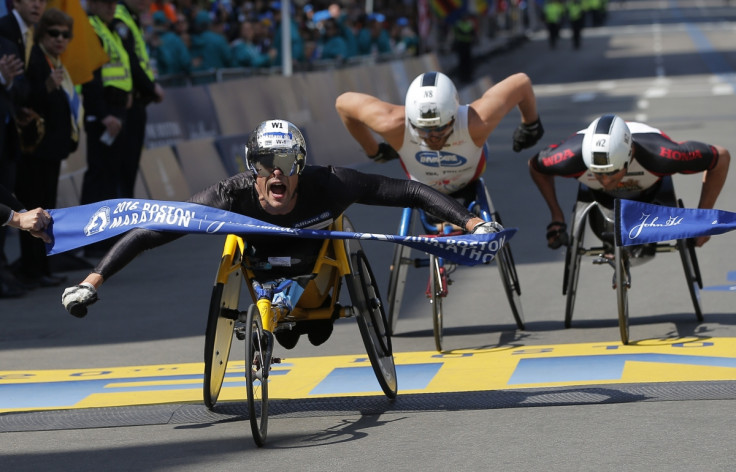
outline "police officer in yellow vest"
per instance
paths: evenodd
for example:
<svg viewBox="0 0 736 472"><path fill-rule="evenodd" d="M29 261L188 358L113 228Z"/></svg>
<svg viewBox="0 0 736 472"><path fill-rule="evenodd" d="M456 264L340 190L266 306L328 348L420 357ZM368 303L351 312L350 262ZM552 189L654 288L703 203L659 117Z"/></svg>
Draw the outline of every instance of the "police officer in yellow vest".
<svg viewBox="0 0 736 472"><path fill-rule="evenodd" d="M581 45L581 34L584 24L584 12L582 2L582 0L567 0L567 12L568 18L572 32L573 46L574 49L579 49Z"/></svg>
<svg viewBox="0 0 736 472"><path fill-rule="evenodd" d="M120 198L133 197L135 182L144 145L146 123L147 119L146 106L152 102L161 102L164 97L164 90L155 80L144 38L140 25L140 14L147 11L151 0L121 0L116 7L114 27L121 39L130 59L133 84L133 103L128 112L123 168L120 185Z"/></svg>
<svg viewBox="0 0 736 472"><path fill-rule="evenodd" d="M86 204L108 199L118 198L122 171L127 113L132 104L133 81L129 56L124 47L120 37L112 26L114 22L116 0L87 0L89 20L110 60L94 72L93 79L82 85L83 104L85 111L85 120L87 169L84 176L81 195L81 203ZM85 256L95 257L104 253L110 242L85 247Z"/></svg>
<svg viewBox="0 0 736 472"><path fill-rule="evenodd" d="M561 0L545 0L543 13L549 36L548 37L550 49L554 49L556 46L565 12L565 7Z"/></svg>

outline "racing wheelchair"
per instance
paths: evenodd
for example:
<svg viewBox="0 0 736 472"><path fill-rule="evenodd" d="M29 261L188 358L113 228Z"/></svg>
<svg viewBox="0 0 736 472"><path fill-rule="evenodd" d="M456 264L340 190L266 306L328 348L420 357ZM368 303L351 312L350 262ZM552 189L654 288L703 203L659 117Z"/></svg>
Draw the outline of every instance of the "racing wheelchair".
<svg viewBox="0 0 736 472"><path fill-rule="evenodd" d="M570 236L567 247L564 271L562 292L566 297L564 328L570 328L577 294L577 288L583 256L593 256L593 264L611 266L614 271L612 287L616 292L619 328L621 341L624 345L629 343L629 318L628 295L632 282L631 267L651 260L656 253L677 251L680 256L695 314L698 321L703 321L703 315L700 294L702 287L702 280L693 239L682 239L671 242L651 243L639 246L620 247L614 244L614 220L613 199L606 198L580 183L572 214ZM675 206L684 207L682 201L676 199L671 177L666 175L660 182L659 186L653 190L651 203L666 206ZM600 245L585 247L585 236L587 225L599 240Z"/></svg>
<svg viewBox="0 0 736 472"><path fill-rule="evenodd" d="M273 335L322 321L355 316L368 357L381 389L388 398L395 399L397 392L397 378L387 320L373 273L359 242L355 240L327 240L323 242L312 273L290 278L264 281L255 279L253 268L249 261L249 249L244 239L232 234L227 237L212 292L206 333L204 354L205 366L203 391L204 403L211 410L216 404L226 373L233 337L245 341L245 370L246 390L250 424L255 443L260 447L265 443L268 423L269 375L273 366L282 360L272 354L275 348ZM304 289L291 306L280 301L278 295L292 288L295 284ZM342 215L329 228L335 231L355 231L348 218ZM242 286L248 287L252 301L244 312L239 309ZM338 301L343 281L347 286L352 306L341 306Z"/></svg>
<svg viewBox="0 0 736 472"><path fill-rule="evenodd" d="M447 297L452 280L450 276L457 266L444 261L441 257L433 256L418 258L410 258L411 249L402 245L395 245L390 272L387 303L388 307L388 324L390 335L395 331L404 294L409 267L429 267L429 278L426 294L432 308L433 331L436 351L443 352L443 299ZM525 330L520 296L521 290L510 246L507 242L498 252L495 259L499 269L505 293L508 299L518 329ZM466 203L469 210L487 221L495 221L502 224L500 216L494 208L482 177L472 185L468 185L464 190L465 195L459 195L460 199ZM462 230L447 223L436 220L422 211L416 210L424 236L434 237L461 234ZM412 235L414 210L410 207L403 210L397 235L404 236Z"/></svg>

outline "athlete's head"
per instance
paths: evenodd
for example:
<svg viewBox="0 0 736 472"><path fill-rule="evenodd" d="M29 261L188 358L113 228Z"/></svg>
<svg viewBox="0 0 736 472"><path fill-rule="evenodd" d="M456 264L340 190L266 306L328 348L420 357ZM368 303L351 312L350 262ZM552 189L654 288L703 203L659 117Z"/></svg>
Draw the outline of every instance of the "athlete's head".
<svg viewBox="0 0 736 472"><path fill-rule="evenodd" d="M259 195L260 202L265 211L271 214L287 214L293 209L296 202L298 179L306 164L306 144L302 134L297 127L288 121L280 120L270 120L260 123L256 129L252 131L245 147L245 157L246 165L256 176L256 189Z"/></svg>
<svg viewBox="0 0 736 472"><path fill-rule="evenodd" d="M600 117L593 121L585 131L582 146L583 159L585 164L608 191L624 177L633 153L631 133L624 120L615 114L608 114Z"/></svg>
<svg viewBox="0 0 736 472"><path fill-rule="evenodd" d="M255 173L266 178L277 168L284 174L288 176L301 173L306 163L306 145L303 135L295 125L285 120L270 120L260 123L256 129L252 131L245 147L245 154L246 166Z"/></svg>
<svg viewBox="0 0 736 472"><path fill-rule="evenodd" d="M405 102L405 112L413 133L432 147L437 146L441 147L452 132L454 121L458 112L459 102L458 93L451 79L442 73L433 71L421 74L413 80L407 92Z"/></svg>

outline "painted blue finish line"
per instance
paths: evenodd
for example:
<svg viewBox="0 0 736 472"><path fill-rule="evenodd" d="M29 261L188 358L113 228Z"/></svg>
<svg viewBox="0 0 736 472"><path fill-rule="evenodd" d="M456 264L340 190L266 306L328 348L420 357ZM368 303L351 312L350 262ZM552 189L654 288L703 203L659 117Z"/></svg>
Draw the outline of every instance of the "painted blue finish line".
<svg viewBox="0 0 736 472"><path fill-rule="evenodd" d="M566 357L531 358L521 359L507 385L539 383L589 381L618 380L622 378L624 367L627 362L652 362L666 364L699 365L703 366L736 368L736 359L732 358L647 353L649 354L630 354L598 355Z"/></svg>

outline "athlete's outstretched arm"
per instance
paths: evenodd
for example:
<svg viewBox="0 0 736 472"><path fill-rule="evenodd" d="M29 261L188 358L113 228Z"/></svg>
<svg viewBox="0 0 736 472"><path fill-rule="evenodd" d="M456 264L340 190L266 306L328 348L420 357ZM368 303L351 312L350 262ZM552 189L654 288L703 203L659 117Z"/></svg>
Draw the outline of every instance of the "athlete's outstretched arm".
<svg viewBox="0 0 736 472"><path fill-rule="evenodd" d="M727 176L730 163L730 154L728 150L720 146L714 146L718 152L718 162L714 168L704 172L703 176L701 192L698 208L705 209L710 209L714 208L717 199L725 183ZM710 238L710 236L702 236L695 239L695 243L699 247L706 243Z"/></svg>
<svg viewBox="0 0 736 472"><path fill-rule="evenodd" d="M400 149L403 140L405 116L404 107L388 103L370 95L356 92L346 92L337 97L335 107L344 125L353 138L359 143L368 156L375 156L379 150L379 144L374 137L373 132L377 133L390 145L395 149Z"/></svg>
<svg viewBox="0 0 736 472"><path fill-rule="evenodd" d="M492 86L478 99L470 104L472 110L469 117L469 128L471 136L478 147L482 145L491 133L511 110L517 106L521 114L521 123L528 125L534 123L539 119L535 95L533 89L531 79L524 73L517 73Z"/></svg>

